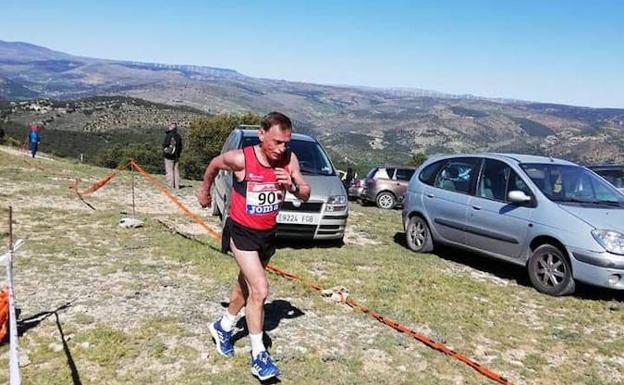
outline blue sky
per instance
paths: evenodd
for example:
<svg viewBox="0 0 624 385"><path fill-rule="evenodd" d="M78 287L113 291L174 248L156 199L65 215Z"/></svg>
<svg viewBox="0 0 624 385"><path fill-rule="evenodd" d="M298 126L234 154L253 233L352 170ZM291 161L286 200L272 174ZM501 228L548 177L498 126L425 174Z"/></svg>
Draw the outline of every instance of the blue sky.
<svg viewBox="0 0 624 385"><path fill-rule="evenodd" d="M415 87L451 93L510 98L601 107L624 107L624 1L499 0L495 1L330 1L184 1L52 1L2 0L0 19L0 40L23 41L82 56L155 62L203 65L230 68L251 76L328 84L343 84L388 87Z"/></svg>

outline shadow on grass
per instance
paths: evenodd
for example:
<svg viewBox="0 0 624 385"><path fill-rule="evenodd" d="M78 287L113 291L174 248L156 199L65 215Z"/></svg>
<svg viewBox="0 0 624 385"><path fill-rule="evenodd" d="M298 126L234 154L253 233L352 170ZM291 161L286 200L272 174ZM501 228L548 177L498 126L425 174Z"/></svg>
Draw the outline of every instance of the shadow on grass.
<svg viewBox="0 0 624 385"><path fill-rule="evenodd" d="M275 300L264 305L265 318L264 321L264 330L263 341L266 347L270 348L272 344L272 339L265 333L270 331L275 330L283 319L293 319L304 315L305 313L298 308L294 306L289 302L284 300ZM243 315L237 322L236 327L242 329L233 335L233 343L249 334L246 323L246 319ZM221 305L225 308L227 308L228 304L227 302L222 302Z"/></svg>
<svg viewBox="0 0 624 385"><path fill-rule="evenodd" d="M341 248L345 246L345 245L342 239L338 240L323 240L301 239L277 239L276 244L277 249L289 248L296 249L307 249L320 248L324 249L335 248Z"/></svg>
<svg viewBox="0 0 624 385"><path fill-rule="evenodd" d="M520 266L470 251L445 245L436 245L435 254L443 259L465 265L474 269L494 275L499 278L514 281L519 285L531 288L533 287L528 276L526 268ZM577 281L575 293L571 295L580 299L624 302L624 291L616 290L588 285ZM394 242L403 247L407 248L405 233L401 232L397 232L394 236ZM617 310L623 310L624 306L612 306Z"/></svg>
<svg viewBox="0 0 624 385"><path fill-rule="evenodd" d="M68 365L71 372L72 382L75 385L82 385L77 367L74 360L66 340L58 313L70 307L72 303L68 303L61 306L54 310L39 313L19 321L18 322L18 335L21 336L31 329L38 326L42 321L53 315L55 318L55 322L60 335L64 353L65 353Z"/></svg>

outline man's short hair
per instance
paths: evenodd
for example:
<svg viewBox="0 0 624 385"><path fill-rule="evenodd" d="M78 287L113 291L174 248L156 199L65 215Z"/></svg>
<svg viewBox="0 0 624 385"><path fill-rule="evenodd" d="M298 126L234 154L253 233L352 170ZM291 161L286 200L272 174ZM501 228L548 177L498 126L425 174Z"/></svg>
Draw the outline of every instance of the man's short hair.
<svg viewBox="0 0 624 385"><path fill-rule="evenodd" d="M279 112L270 112L262 118L261 123L261 127L264 131L268 131L272 126L278 125L281 130L292 130L292 123L290 119L285 115Z"/></svg>

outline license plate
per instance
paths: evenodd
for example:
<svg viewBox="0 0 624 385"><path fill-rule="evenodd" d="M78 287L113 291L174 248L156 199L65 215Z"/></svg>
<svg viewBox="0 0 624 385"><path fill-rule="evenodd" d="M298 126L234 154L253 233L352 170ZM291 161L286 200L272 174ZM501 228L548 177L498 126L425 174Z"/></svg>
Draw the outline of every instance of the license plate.
<svg viewBox="0 0 624 385"><path fill-rule="evenodd" d="M319 220L319 216L316 214L296 213L284 212L280 212L277 217L277 223L290 224L295 224L314 225L318 224Z"/></svg>

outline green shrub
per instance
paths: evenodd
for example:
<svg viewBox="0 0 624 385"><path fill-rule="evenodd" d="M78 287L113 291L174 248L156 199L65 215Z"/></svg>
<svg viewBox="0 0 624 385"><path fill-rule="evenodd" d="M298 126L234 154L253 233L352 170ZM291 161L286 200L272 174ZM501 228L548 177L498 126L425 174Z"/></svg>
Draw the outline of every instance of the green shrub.
<svg viewBox="0 0 624 385"><path fill-rule="evenodd" d="M186 130L184 140L184 149L181 157L180 164L184 173L184 177L191 179L202 179L206 167L209 161L220 153L223 145L228 136L235 127L242 124L260 124L261 117L251 113L244 114L229 114L217 115L209 117L203 117L195 119Z"/></svg>
<svg viewBox="0 0 624 385"><path fill-rule="evenodd" d="M95 163L101 167L115 168L126 163L131 159L135 160L144 168L149 172L154 173L162 173L164 168L163 163L163 159L160 151L160 147L155 147L154 145L145 143L138 144L133 143L128 145L116 144L109 148L103 150L97 155Z"/></svg>

